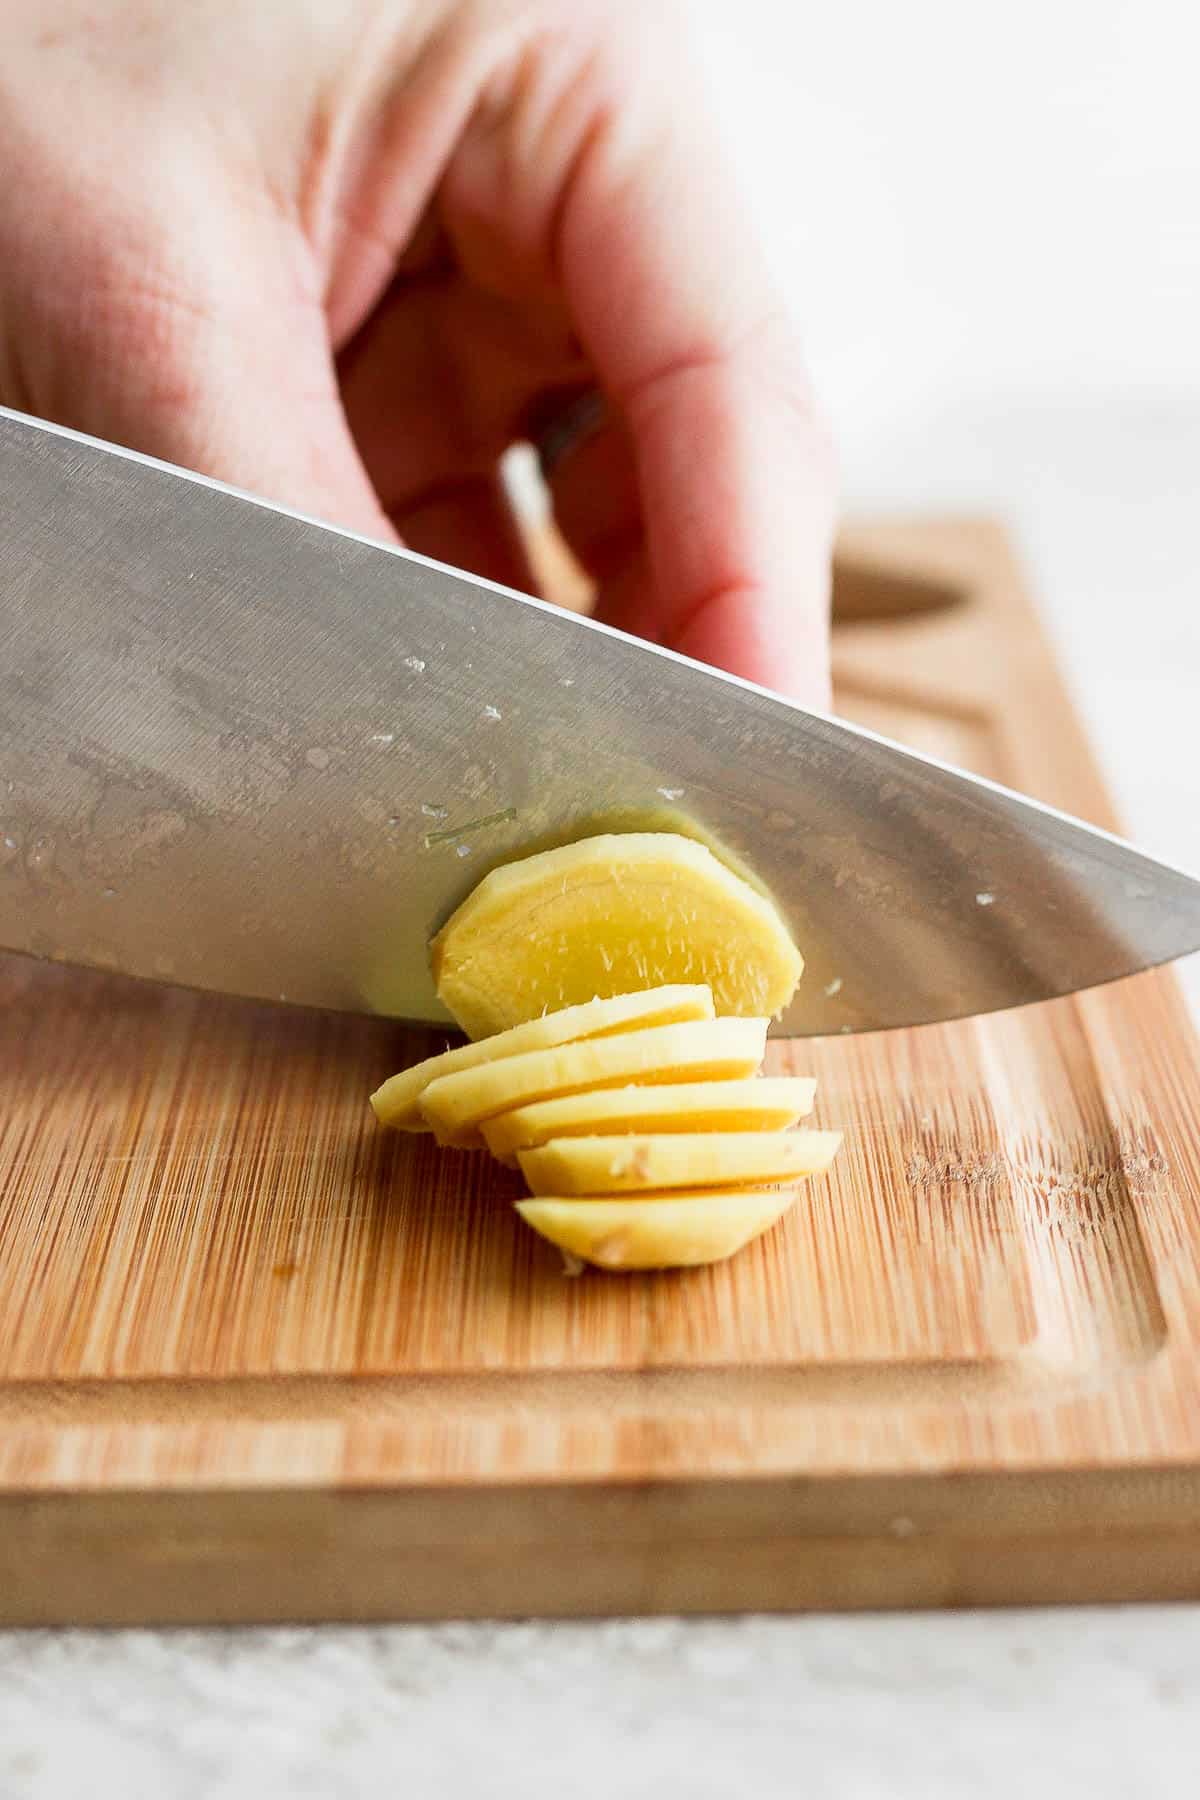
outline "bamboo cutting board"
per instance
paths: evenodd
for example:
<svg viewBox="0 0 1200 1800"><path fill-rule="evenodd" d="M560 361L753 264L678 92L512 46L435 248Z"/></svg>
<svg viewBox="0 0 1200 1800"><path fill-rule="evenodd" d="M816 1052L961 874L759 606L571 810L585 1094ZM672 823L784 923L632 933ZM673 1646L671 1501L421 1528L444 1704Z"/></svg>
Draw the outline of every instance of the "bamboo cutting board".
<svg viewBox="0 0 1200 1800"><path fill-rule="evenodd" d="M559 1256L516 1222L502 1170L374 1129L364 1099L379 1079L432 1044L387 1024L240 1004L10 959L0 963L0 1612L4 1622L296 1619L924 1604L1200 1594L1200 1058L1172 976L1162 972L1022 1012L883 1036L775 1045L773 1068L818 1075L818 1125L845 1128L844 1153L780 1228L725 1266L669 1276L564 1278ZM846 539L839 571L837 670L842 709L872 726L1108 825L1111 810L1000 532L985 523L877 527Z"/></svg>

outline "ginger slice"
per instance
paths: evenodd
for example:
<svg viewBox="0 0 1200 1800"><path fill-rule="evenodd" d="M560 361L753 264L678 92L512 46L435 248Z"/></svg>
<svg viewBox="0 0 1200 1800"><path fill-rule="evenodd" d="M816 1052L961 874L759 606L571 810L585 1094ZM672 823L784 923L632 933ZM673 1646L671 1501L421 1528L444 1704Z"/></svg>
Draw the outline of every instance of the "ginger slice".
<svg viewBox="0 0 1200 1800"><path fill-rule="evenodd" d="M517 1160L534 1196L611 1196L616 1194L714 1188L762 1187L790 1182L825 1170L842 1142L840 1133L807 1131L779 1133L676 1134L562 1138L520 1153Z"/></svg>
<svg viewBox="0 0 1200 1800"><path fill-rule="evenodd" d="M775 1224L794 1203L794 1192L779 1188L761 1191L682 1193L672 1195L621 1199L538 1198L516 1203L516 1210L533 1229L568 1254L607 1270L630 1270L693 1266L722 1261Z"/></svg>
<svg viewBox="0 0 1200 1800"><path fill-rule="evenodd" d="M769 1077L602 1089L559 1097L519 1107L486 1122L481 1129L488 1147L501 1162L513 1165L520 1150L539 1147L557 1138L631 1133L769 1132L786 1130L811 1111L817 1082L810 1077Z"/></svg>
<svg viewBox="0 0 1200 1800"><path fill-rule="evenodd" d="M673 985L601 999L594 999L524 1023L493 1037L455 1048L414 1065L390 1078L371 1097L371 1104L382 1125L407 1131L425 1131L430 1128L419 1106L420 1095L433 1080L461 1070L516 1055L642 1027L714 1018L712 992L704 985Z"/></svg>
<svg viewBox="0 0 1200 1800"><path fill-rule="evenodd" d="M704 983L711 987L717 1015L760 1016L780 1013L792 997L804 963L774 904L693 839L668 832L601 835L499 867L486 876L448 921L431 945L437 994L470 1037L479 1038L578 1002L671 983Z"/></svg>
<svg viewBox="0 0 1200 1800"><path fill-rule="evenodd" d="M653 1027L511 1057L446 1075L428 1085L421 1096L420 1106L441 1139L456 1142L487 1120L515 1107L563 1094L633 1082L670 1083L684 1076L694 1080L718 1080L749 1075L760 1066L765 1050L767 1019L719 1018L714 1020Z"/></svg>

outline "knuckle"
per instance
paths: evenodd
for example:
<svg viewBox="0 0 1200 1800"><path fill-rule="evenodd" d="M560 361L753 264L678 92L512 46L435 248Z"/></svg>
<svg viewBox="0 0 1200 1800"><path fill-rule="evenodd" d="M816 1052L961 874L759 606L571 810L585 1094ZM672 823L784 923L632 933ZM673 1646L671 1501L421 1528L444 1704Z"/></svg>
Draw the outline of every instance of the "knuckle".
<svg viewBox="0 0 1200 1800"><path fill-rule="evenodd" d="M203 347L213 321L201 287L149 256L126 262L105 252L95 259L88 296L63 323L63 344L84 367L124 371L141 391L143 398L159 407L185 412L196 404L202 390Z"/></svg>

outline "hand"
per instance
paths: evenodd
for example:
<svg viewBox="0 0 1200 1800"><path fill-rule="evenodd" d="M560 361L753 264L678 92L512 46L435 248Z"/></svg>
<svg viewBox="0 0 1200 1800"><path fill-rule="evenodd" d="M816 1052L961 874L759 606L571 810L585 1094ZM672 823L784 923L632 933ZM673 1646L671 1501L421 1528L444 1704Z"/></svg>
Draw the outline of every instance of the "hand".
<svg viewBox="0 0 1200 1800"><path fill-rule="evenodd" d="M529 583L496 475L499 455L591 382L608 398L608 423L565 456L552 478L556 518L597 585L599 614L611 623L820 704L827 694L826 593L832 510L830 461L793 332L713 137L676 14L652 0L261 0L6 0L0 50L0 401L123 443L517 586Z"/></svg>

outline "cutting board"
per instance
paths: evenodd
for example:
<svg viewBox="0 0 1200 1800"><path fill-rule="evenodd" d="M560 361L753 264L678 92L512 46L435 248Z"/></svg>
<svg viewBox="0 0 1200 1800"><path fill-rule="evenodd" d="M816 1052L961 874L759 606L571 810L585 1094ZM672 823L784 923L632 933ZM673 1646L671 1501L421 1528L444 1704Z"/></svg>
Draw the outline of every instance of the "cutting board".
<svg viewBox="0 0 1200 1800"><path fill-rule="evenodd" d="M434 1044L386 1023L249 1005L12 959L0 963L0 1612L5 1622L317 1619L1009 1602L1200 1594L1200 1060L1169 971L1016 1013L893 1034L773 1045L770 1067L819 1077L817 1124L845 1129L844 1153L780 1228L725 1265L690 1273L566 1279L559 1256L515 1220L513 1180L489 1162L376 1130L364 1100L378 1080ZM840 706L864 723L1109 826L1112 811L1001 532L985 522L882 525L847 534L839 560L836 664Z"/></svg>

